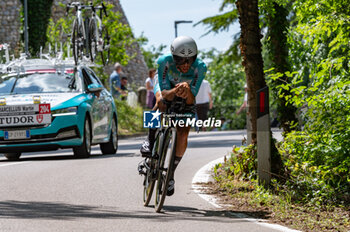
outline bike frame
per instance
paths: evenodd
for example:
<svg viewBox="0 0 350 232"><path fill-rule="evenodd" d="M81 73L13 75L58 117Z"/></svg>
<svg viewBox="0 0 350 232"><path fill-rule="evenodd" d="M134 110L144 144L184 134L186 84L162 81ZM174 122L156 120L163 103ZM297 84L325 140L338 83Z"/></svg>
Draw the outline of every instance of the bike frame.
<svg viewBox="0 0 350 232"><path fill-rule="evenodd" d="M107 17L107 14L105 6L102 3L102 6L98 6L96 7L92 5L90 5L91 8L93 13L91 18L92 20L96 20L97 27L94 29L96 30L95 32L97 44L97 49L99 52L103 51L103 44L99 43L100 39L101 39L101 35L103 28L102 19L102 15L103 15L102 11L104 11L104 12ZM100 15L99 17L96 11L96 10L100 10Z"/></svg>
<svg viewBox="0 0 350 232"><path fill-rule="evenodd" d="M67 5L67 11L68 13L68 8L73 8L73 6L76 10L76 18L78 22L78 28L81 27L82 27L83 35L83 37L86 41L87 37L86 30L84 25L84 21L82 15L82 10L88 8L92 8L89 6L81 5L80 2L73 2Z"/></svg>
<svg viewBox="0 0 350 232"><path fill-rule="evenodd" d="M97 41L101 40L100 39L100 33L102 30L102 21L101 19L96 12L93 12L92 19L95 19L97 21L97 25L95 33ZM104 49L101 46L101 44L97 43L98 51L102 51Z"/></svg>

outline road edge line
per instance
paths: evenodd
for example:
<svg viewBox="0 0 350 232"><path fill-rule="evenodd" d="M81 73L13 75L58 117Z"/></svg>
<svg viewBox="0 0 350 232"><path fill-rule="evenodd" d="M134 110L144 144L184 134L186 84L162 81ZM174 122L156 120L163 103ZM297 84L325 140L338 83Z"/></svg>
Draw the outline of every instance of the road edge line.
<svg viewBox="0 0 350 232"><path fill-rule="evenodd" d="M192 180L192 190L200 197L215 207L215 208L222 209L224 205L217 203L218 199L213 195L206 194L203 190L207 189L199 184L204 183L208 183L212 179L211 174L212 170L216 164L224 162L225 156L220 158L219 158L208 163L199 169L195 174ZM269 228L285 232L300 232L302 231L292 229L278 224L273 224L265 222L268 220L261 219L249 218L249 216L245 214L241 213L230 213L231 215L241 219L255 223L265 227L269 227Z"/></svg>

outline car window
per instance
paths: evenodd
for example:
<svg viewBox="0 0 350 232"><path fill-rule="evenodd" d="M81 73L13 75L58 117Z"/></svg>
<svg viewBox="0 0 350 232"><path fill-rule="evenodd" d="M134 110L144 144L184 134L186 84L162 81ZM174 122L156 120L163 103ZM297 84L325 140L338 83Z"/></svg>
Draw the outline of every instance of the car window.
<svg viewBox="0 0 350 232"><path fill-rule="evenodd" d="M0 93L5 94L10 94L16 80L16 77L10 77L5 79L0 78Z"/></svg>
<svg viewBox="0 0 350 232"><path fill-rule="evenodd" d="M88 69L86 69L86 71L89 75L91 78L94 84L95 83L101 85L103 85L99 78L98 78L92 70Z"/></svg>
<svg viewBox="0 0 350 232"><path fill-rule="evenodd" d="M81 85L81 81L76 79L77 77L71 74L47 73L35 73L31 74L24 74L16 76L8 77L3 78L2 83L0 83L0 94L15 94L38 93L61 92L72 92L81 91L82 87Z"/></svg>
<svg viewBox="0 0 350 232"><path fill-rule="evenodd" d="M93 83L90 77L84 68L83 70L82 68L81 72L83 77L85 88L87 88L87 86Z"/></svg>

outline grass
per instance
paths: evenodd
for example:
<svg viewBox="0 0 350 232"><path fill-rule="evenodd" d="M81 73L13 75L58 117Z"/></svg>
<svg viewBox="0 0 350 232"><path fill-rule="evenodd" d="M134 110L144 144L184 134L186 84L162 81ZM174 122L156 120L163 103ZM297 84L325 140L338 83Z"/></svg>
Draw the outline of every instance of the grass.
<svg viewBox="0 0 350 232"><path fill-rule="evenodd" d="M331 231L350 232L350 206L326 206L320 207L316 205L308 204L299 204L292 201L292 196L285 191L266 189L258 184L256 181L237 179L227 175L224 163L215 168L214 176L215 182L207 184L208 189L208 193L217 195L221 202L227 210L243 212L253 217L265 219L273 223L281 224L291 228L303 231L317 232L324 231Z"/></svg>

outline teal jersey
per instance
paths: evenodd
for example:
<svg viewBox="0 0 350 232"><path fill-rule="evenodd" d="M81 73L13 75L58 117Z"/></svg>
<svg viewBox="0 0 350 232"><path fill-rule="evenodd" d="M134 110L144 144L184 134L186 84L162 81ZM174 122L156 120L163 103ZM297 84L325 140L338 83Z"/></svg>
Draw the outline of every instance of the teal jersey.
<svg viewBox="0 0 350 232"><path fill-rule="evenodd" d="M198 92L207 70L205 63L201 59L197 58L190 68L187 73L182 73L177 70L176 66L171 54L162 56L158 60L158 74L157 83L155 84L154 91L155 95L158 91L173 89L176 84L183 82L187 82L191 89L192 95L196 96Z"/></svg>

